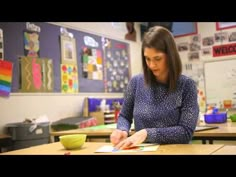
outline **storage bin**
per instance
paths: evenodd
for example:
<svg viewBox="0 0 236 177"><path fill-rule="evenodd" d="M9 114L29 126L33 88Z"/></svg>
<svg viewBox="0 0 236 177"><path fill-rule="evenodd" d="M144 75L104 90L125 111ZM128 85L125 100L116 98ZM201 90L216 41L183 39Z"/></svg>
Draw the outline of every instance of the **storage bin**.
<svg viewBox="0 0 236 177"><path fill-rule="evenodd" d="M12 140L29 140L36 139L49 138L50 135L49 130L49 123L38 123L36 128L31 132L30 129L30 127L34 125L33 123L23 123L19 122L21 123L11 123L6 125L8 133L8 134L12 136Z"/></svg>
<svg viewBox="0 0 236 177"><path fill-rule="evenodd" d="M209 114L205 114L204 117L206 123L225 123L227 120L227 113L225 112L221 113Z"/></svg>
<svg viewBox="0 0 236 177"><path fill-rule="evenodd" d="M47 144L49 143L49 138L43 138L39 139L25 140L13 141L12 150L16 150L24 148L27 148L38 145Z"/></svg>
<svg viewBox="0 0 236 177"><path fill-rule="evenodd" d="M49 123L50 122L42 123L37 123L37 127L31 130L30 128L34 128L31 126L35 126L35 124L31 123L24 123L20 122L18 123L11 123L6 125L7 130L8 134L12 136L13 143L12 146L12 150L16 150L29 147L43 144L47 144L50 142Z"/></svg>

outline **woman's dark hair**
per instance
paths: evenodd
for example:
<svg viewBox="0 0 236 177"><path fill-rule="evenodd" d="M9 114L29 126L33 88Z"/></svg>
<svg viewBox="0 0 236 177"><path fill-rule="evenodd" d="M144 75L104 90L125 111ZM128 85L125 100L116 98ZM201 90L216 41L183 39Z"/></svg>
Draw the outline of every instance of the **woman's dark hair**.
<svg viewBox="0 0 236 177"><path fill-rule="evenodd" d="M167 58L167 65L169 70L168 77L168 84L169 90L170 92L175 90L177 86L177 81L179 77L182 72L182 65L181 60L179 54L177 50L176 44L174 40L174 38L170 31L169 32L166 28L159 26L155 26L151 28L150 28L146 34L144 36L142 46L142 62L144 74L145 82L147 86L151 86L156 84L156 78L148 67L144 56L144 49L147 48L153 48L166 54Z"/></svg>

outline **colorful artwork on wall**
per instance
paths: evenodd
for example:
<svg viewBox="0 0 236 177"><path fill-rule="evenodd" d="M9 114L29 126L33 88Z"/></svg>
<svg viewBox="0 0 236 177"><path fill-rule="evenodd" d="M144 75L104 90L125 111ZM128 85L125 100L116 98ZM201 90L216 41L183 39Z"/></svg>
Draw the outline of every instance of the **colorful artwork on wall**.
<svg viewBox="0 0 236 177"><path fill-rule="evenodd" d="M105 66L104 74L105 76L105 92L124 92L127 86L129 79L129 64L128 45L125 43L105 38L104 41L103 45L104 50L104 54L105 62L104 60Z"/></svg>
<svg viewBox="0 0 236 177"><path fill-rule="evenodd" d="M76 43L75 38L67 37L69 36L62 36L64 35L60 36L61 42L61 56L62 64L74 64L76 65L77 64L77 60Z"/></svg>
<svg viewBox="0 0 236 177"><path fill-rule="evenodd" d="M28 31L24 31L24 52L25 56L34 57L39 57L40 46L39 39L39 33L37 32Z"/></svg>
<svg viewBox="0 0 236 177"><path fill-rule="evenodd" d="M21 57L19 63L20 61L20 66L21 74L20 78L21 90L23 92L52 92L54 88L53 68L53 64L51 59L47 59L31 57Z"/></svg>
<svg viewBox="0 0 236 177"><path fill-rule="evenodd" d="M32 84L32 89L27 89L27 84L29 85L26 78L22 77L22 72L25 72L25 76L30 73L23 71L26 67L32 73L32 59L29 61L18 62L20 56L36 58L34 65L38 64L42 67L39 69L43 70L43 65L42 61L36 59L50 58L52 60L53 68L52 76L53 82L52 84L53 92L61 92L61 64L65 64L76 65L78 70L79 92L94 93L114 92L118 93L122 93L126 87L125 82L128 82L130 76L129 67L130 69L129 43L122 41L115 40L99 35L70 28L66 30L74 35L65 36L60 30L61 26L45 22L37 22L33 23L25 22L16 23L0 22L0 28L4 33L4 43L0 44L0 49L4 46L4 50L0 50L0 58L3 56L3 58L11 61L15 67L13 67L12 88L11 86L12 92L46 92L51 89L47 88L47 75L40 75L42 81L37 83L33 88ZM82 53L81 53L84 48L91 48L91 56L85 57L84 60L91 63L96 60L97 65L88 65L84 68L91 72L84 76L83 63L81 57ZM41 85L44 88L36 89L37 84ZM31 51L30 47L37 47ZM118 55L123 55L126 57L118 57ZM18 67L19 64L23 64L23 66ZM103 70L99 72L95 70ZM27 78L31 80L31 76ZM92 57L95 55L96 59ZM77 52L79 52L79 58ZM45 62L48 64L51 62Z"/></svg>
<svg viewBox="0 0 236 177"><path fill-rule="evenodd" d="M85 47L83 50L82 58L83 68L83 77L88 79L95 80L103 80L103 63L101 51L97 49L93 49Z"/></svg>
<svg viewBox="0 0 236 177"><path fill-rule="evenodd" d="M0 60L0 96L9 96L11 91L12 74L13 64L12 62L7 61L3 60Z"/></svg>
<svg viewBox="0 0 236 177"><path fill-rule="evenodd" d="M62 64L61 65L61 91L64 93L77 93L79 91L78 76L78 72L77 67L76 65Z"/></svg>

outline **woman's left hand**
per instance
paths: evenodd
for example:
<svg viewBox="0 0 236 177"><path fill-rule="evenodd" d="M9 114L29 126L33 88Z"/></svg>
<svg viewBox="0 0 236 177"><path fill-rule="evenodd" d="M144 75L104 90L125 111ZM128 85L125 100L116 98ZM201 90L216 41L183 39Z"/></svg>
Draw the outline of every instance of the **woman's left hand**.
<svg viewBox="0 0 236 177"><path fill-rule="evenodd" d="M115 146L116 149L124 149L132 147L142 143L143 142L144 142L147 136L147 132L146 129L142 129L131 136L120 142L120 143Z"/></svg>

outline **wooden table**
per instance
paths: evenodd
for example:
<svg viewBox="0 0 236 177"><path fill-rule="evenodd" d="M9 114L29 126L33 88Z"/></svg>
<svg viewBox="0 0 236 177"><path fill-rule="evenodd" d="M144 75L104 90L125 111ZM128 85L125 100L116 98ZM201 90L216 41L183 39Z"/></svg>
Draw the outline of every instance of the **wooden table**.
<svg viewBox="0 0 236 177"><path fill-rule="evenodd" d="M215 155L236 155L236 146L230 145L226 145L224 146L213 153Z"/></svg>
<svg viewBox="0 0 236 177"><path fill-rule="evenodd" d="M209 144L213 144L213 141L216 140L225 140L227 141L232 140L236 140L236 122L232 122L229 120L225 123L213 124L209 124L201 123L200 125L218 126L219 128L217 129L207 130L196 132L195 132L193 136L193 140L202 140L202 143L205 144L206 144L207 141L209 141Z"/></svg>
<svg viewBox="0 0 236 177"><path fill-rule="evenodd" d="M231 122L230 120L225 123L217 124L209 124L201 123L200 125L218 126L220 128L210 130L206 130L197 132L195 132L193 136L193 140L202 140L202 144L206 144L209 140L209 144L213 144L214 139L215 140L223 140L227 141L232 140L236 140L236 122ZM110 135L115 128L115 124L112 125L108 125L98 126L81 129L76 129L72 130L55 132L51 132L51 136L54 136L55 142L60 140L57 138L62 135L73 134L79 134L84 133L82 134L87 134L87 140L90 141L90 139L98 138L102 138L107 140L108 143ZM131 131L131 134L135 132Z"/></svg>
<svg viewBox="0 0 236 177"><path fill-rule="evenodd" d="M64 155L69 152L71 156L72 155L208 155L212 154L225 145L216 145L188 144L180 144L164 145L160 145L157 150L158 151L152 152L129 152L101 153L95 153L96 150L105 145L112 145L109 143L87 142L83 145L81 149L75 150L65 150L63 146L62 146L60 142L57 142L48 144L43 145L35 146L29 148L1 153L0 155Z"/></svg>

